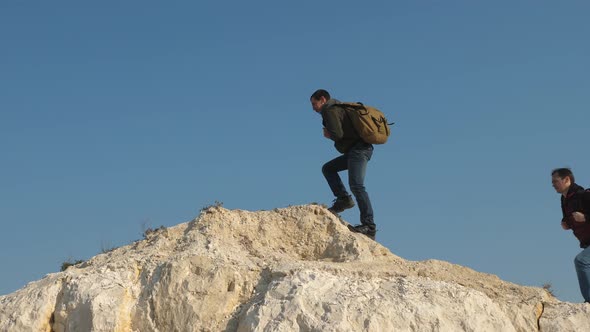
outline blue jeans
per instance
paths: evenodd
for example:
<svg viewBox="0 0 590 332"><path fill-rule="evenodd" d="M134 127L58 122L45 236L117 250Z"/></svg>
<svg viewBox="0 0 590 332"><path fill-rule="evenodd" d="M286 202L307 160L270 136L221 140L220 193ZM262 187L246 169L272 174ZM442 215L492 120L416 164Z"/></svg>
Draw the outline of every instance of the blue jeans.
<svg viewBox="0 0 590 332"><path fill-rule="evenodd" d="M585 302L590 302L590 247L587 247L575 257L574 262L577 274L581 292Z"/></svg>
<svg viewBox="0 0 590 332"><path fill-rule="evenodd" d="M348 178L350 188L357 202L360 212L360 220L361 224L374 225L372 206L364 185L364 181L367 165L372 156L373 150L373 145L361 142L352 147L350 151L330 161L323 165L322 171L333 193L337 198L340 197L348 196L348 192L342 182L338 172L348 170Z"/></svg>

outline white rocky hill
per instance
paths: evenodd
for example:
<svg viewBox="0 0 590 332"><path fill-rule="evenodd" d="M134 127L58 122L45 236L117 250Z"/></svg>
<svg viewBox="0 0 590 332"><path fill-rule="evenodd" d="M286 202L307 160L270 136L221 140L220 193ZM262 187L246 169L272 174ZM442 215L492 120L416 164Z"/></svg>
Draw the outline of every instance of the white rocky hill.
<svg viewBox="0 0 590 332"><path fill-rule="evenodd" d="M418 262L405 260L391 253L388 249L360 234L351 233L343 222L319 205L305 205L267 211L251 212L210 206L195 220L151 233L146 239L99 255L59 273L53 273L11 294L0 296L0 331L142 331L376 331L590 331L590 305L559 302L542 288L526 287L503 281L497 277L445 262L433 260Z"/></svg>

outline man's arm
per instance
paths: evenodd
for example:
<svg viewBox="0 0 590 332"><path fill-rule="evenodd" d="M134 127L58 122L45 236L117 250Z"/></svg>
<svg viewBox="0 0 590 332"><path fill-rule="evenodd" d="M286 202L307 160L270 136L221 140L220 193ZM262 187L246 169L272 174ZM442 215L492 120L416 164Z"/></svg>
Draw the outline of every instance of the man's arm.
<svg viewBox="0 0 590 332"><path fill-rule="evenodd" d="M590 188L583 193L582 205L583 203L583 211L585 219L585 222L590 223Z"/></svg>
<svg viewBox="0 0 590 332"><path fill-rule="evenodd" d="M324 123L324 136L333 140L334 141L338 141L342 139L344 134L343 133L342 124L341 120L338 116L338 110L332 107L327 109L322 112Z"/></svg>
<svg viewBox="0 0 590 332"><path fill-rule="evenodd" d="M566 220L567 220L567 217L565 212L563 199L563 197L561 201L562 219L561 223L562 229L567 230L571 229Z"/></svg>
<svg viewBox="0 0 590 332"><path fill-rule="evenodd" d="M586 191L582 193L580 198L582 211L573 212L572 216L575 222L581 223L588 222L590 223L590 191Z"/></svg>

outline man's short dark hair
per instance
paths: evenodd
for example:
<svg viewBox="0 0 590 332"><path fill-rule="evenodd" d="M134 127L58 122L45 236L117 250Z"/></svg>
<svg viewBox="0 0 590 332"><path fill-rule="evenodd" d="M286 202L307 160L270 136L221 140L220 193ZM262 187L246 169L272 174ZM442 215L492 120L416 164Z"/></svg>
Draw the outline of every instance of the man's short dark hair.
<svg viewBox="0 0 590 332"><path fill-rule="evenodd" d="M563 179L566 177L570 177L571 182L574 183L575 181L575 179L572 171L568 168L556 168L558 169L554 169L551 174L552 176L556 175Z"/></svg>
<svg viewBox="0 0 590 332"><path fill-rule="evenodd" d="M310 100L313 99L318 100L322 97L323 97L327 100L329 100L331 97L328 91L327 91L323 89L318 89L311 95Z"/></svg>

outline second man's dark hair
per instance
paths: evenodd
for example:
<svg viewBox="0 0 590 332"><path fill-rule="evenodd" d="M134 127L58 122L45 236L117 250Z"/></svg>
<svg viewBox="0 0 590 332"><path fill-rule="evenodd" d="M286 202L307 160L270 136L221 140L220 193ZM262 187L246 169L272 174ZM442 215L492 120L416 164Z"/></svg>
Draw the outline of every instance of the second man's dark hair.
<svg viewBox="0 0 590 332"><path fill-rule="evenodd" d="M331 97L328 91L327 91L323 89L318 89L311 95L310 100L313 99L318 100L322 97L323 97L327 100L329 100Z"/></svg>
<svg viewBox="0 0 590 332"><path fill-rule="evenodd" d="M552 176L556 175L563 179L566 177L570 177L571 182L574 183L575 181L575 179L572 171L568 168L556 168L558 169L554 169L551 174Z"/></svg>

